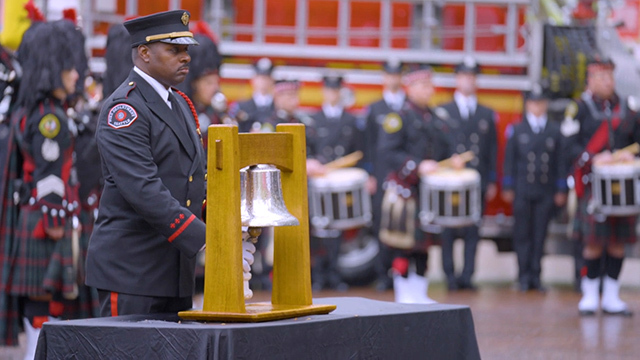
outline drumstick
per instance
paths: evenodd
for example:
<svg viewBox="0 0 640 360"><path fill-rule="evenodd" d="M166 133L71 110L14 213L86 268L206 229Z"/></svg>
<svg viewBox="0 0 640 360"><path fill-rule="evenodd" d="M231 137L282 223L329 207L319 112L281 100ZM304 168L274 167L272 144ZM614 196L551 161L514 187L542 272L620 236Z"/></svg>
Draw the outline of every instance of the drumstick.
<svg viewBox="0 0 640 360"><path fill-rule="evenodd" d="M471 161L475 156L475 154L471 151L467 151L460 154L458 154L464 163ZM451 162L452 158L449 158L438 162L438 166L446 167L451 166Z"/></svg>
<svg viewBox="0 0 640 360"><path fill-rule="evenodd" d="M332 161L324 165L327 170L331 170L348 167L352 167L356 165L359 160L362 159L363 155L362 151L356 151L352 153Z"/></svg>
<svg viewBox="0 0 640 360"><path fill-rule="evenodd" d="M624 152L628 152L634 155L637 155L640 151L640 144L636 143L627 146L621 149L617 150L612 154L614 161L615 162L619 160L615 159L618 157L620 153Z"/></svg>
<svg viewBox="0 0 640 360"><path fill-rule="evenodd" d="M640 144L639 144L636 142L621 149L614 152L614 154L619 153L623 151L627 151L635 155L639 153L640 153Z"/></svg>

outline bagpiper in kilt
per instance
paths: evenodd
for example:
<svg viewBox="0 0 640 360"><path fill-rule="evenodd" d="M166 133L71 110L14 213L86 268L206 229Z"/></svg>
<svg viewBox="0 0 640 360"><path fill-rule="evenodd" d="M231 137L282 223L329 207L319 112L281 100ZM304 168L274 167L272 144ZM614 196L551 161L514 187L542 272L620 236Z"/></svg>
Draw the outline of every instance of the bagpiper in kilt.
<svg viewBox="0 0 640 360"><path fill-rule="evenodd" d="M578 306L581 315L594 315L600 306L605 313L629 316L631 312L626 305L619 297L619 277L624 257L624 244L635 242L636 216L612 217L598 212L592 205L591 182L593 164L605 164L617 160L633 160L633 153L620 149L640 140L640 117L633 99L622 99L615 93L613 71L614 63L597 55L587 66L587 89L576 104L571 104L567 109L562 127L563 134L570 137L570 147L569 154L573 160L575 188L579 200L574 229L584 244L583 256L585 265L582 272L581 287L583 296ZM602 277L602 300L599 292ZM611 155L614 150L618 150L616 155Z"/></svg>
<svg viewBox="0 0 640 360"><path fill-rule="evenodd" d="M25 34L18 53L24 71L15 111L12 115L12 157L11 182L6 188L13 187L10 197L14 204L5 203L6 219L17 221L3 224L3 298L8 299L0 310L5 341L10 344L16 336L15 311L24 317L23 325L27 335L27 356L34 353L39 330L44 322L59 318L64 319L95 316L96 291L84 286L83 263L87 240L80 232L77 216L79 211L78 184L73 163L74 153L74 129L66 114L66 98L76 91L78 59L69 39L75 37L69 31L77 31L75 26L68 27L68 19L51 23L35 23ZM12 205L18 208L6 211Z"/></svg>

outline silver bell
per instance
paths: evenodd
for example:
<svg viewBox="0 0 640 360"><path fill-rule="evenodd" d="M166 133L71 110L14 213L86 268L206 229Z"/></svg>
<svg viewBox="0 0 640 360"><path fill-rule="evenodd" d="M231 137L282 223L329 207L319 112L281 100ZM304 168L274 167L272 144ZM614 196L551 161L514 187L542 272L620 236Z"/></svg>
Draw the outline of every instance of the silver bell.
<svg viewBox="0 0 640 360"><path fill-rule="evenodd" d="M241 216L242 226L255 227L290 226L299 225L299 221L292 215L288 211L284 203L281 185L280 170L271 165L257 165L249 167L240 170L241 182Z"/></svg>

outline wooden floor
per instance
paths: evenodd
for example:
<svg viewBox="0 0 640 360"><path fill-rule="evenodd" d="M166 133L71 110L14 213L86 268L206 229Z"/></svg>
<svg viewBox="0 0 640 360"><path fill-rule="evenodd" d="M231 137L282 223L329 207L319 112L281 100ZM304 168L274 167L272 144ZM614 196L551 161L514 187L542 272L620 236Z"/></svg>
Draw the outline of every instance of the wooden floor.
<svg viewBox="0 0 640 360"><path fill-rule="evenodd" d="M483 359L599 359L640 359L640 289L623 289L621 297L637 312L636 316L629 318L598 315L594 317L582 318L577 314L577 304L581 296L568 288L553 287L545 294L533 293L520 293L511 289L510 285L484 285L476 292L462 291L449 294L441 283L430 287L430 296L438 302L469 305L472 310L480 352ZM325 291L314 293L314 297L329 297L340 296L363 297L387 301L393 301L393 295L391 291L379 293L370 288L356 288L344 293ZM0 359L22 359L22 348L0 348ZM268 301L271 295L266 292L256 292L252 301Z"/></svg>
<svg viewBox="0 0 640 360"><path fill-rule="evenodd" d="M568 288L554 287L544 294L534 292L522 293L513 290L510 285L484 285L477 292L463 291L448 293L442 284L430 287L429 295L435 300L443 303L468 305L472 310L480 352L483 359L599 359L640 359L640 289L622 289L621 297L638 313L634 317L628 318L598 315L591 317L580 317L576 308L581 295ZM343 293L327 292L316 293L313 297L336 296L358 296L388 301L393 301L393 292L378 293L370 289L362 288Z"/></svg>

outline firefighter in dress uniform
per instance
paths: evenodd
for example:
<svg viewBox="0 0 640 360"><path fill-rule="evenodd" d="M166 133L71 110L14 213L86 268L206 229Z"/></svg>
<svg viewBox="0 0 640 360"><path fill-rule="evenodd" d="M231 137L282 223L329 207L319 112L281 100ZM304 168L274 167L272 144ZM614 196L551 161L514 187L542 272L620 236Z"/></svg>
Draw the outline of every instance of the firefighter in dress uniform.
<svg viewBox="0 0 640 360"><path fill-rule="evenodd" d="M274 81L272 74L274 67L270 59L266 58L260 58L254 65L255 76L250 80L253 91L253 96L247 100L235 103L231 106L230 113L231 117L238 121L240 132L258 131L267 118L271 117L274 111L274 99L273 95L274 87Z"/></svg>
<svg viewBox="0 0 640 360"><path fill-rule="evenodd" d="M383 75L382 82L383 88L382 99L370 104L365 111L363 119L365 131L364 168L376 178L376 188L373 197L372 208L373 216L372 231L375 237L379 239L379 232L383 191L382 186L387 175L387 170L384 163L376 155L378 140L378 134L382 131L382 125L387 117L396 117L403 107L407 97L402 87L402 79L403 63L396 59L389 59L383 66ZM393 257L393 249L379 242L379 252L375 267L377 280L375 286L377 291L384 291L393 287L393 281L389 274Z"/></svg>
<svg viewBox="0 0 640 360"><path fill-rule="evenodd" d="M123 23L131 36L134 67L127 78L105 102L99 118L96 136L102 163L104 186L98 217L90 243L87 259L87 284L98 289L102 316L175 312L191 308L194 289L195 256L205 246L205 225L201 218L205 192L205 173L204 154L194 107L186 95L175 88L186 76L189 66L188 45L197 45L188 27L190 14L183 10L174 10L137 18ZM253 244L243 244L243 261L247 269L252 262Z"/></svg>
<svg viewBox="0 0 640 360"><path fill-rule="evenodd" d="M357 126L357 119L346 111L341 101L340 91L343 87L343 78L338 75L328 75L323 78L323 102L321 110L312 115L313 123L310 132L316 137L308 140L311 145L307 154L308 159L314 159L324 164L361 149L363 145L361 141L362 135ZM346 291L349 287L343 280L338 271L338 261L342 239L342 232L337 230L317 229L312 229L313 236L311 240L318 250L313 259L313 290L320 290L324 288Z"/></svg>
<svg viewBox="0 0 640 360"><path fill-rule="evenodd" d="M497 137L496 132L497 114L491 109L478 103L476 77L480 71L480 67L472 57L466 57L463 62L457 65L455 69L456 77L456 88L453 101L445 104L436 109L437 114L448 123L456 152L461 153L469 150L474 153L474 158L468 163L469 167L479 171L481 178L481 201L483 212L485 200L491 200L497 195L496 174L497 148ZM448 290L465 289L476 289L471 281L475 268L475 261L477 246L479 239L479 225L475 224L467 227L455 229L451 228L444 229L441 236L442 248L442 264L447 280ZM464 242L464 267L461 274L457 278L455 274L453 256L453 244L456 238L462 238Z"/></svg>
<svg viewBox="0 0 640 360"><path fill-rule="evenodd" d="M448 125L430 109L429 102L434 92L432 81L432 69L425 64L412 69L402 79L406 88L408 100L404 105L398 117L387 117L382 126L383 131L379 133L377 155L388 167L391 171L386 181L387 191L396 190L396 197L411 198L419 198L418 189L420 177L438 169L437 161L453 155L453 147L450 142ZM394 293L396 302L409 303L434 303L428 296L428 280L426 276L430 237L417 226L406 226L415 229L414 233L408 235L413 240L410 249L404 248L393 261ZM406 211L407 222L417 222L417 212ZM452 159L455 168L460 168L464 166L459 156L454 155ZM380 239L390 244L390 240ZM410 270L412 264L416 268Z"/></svg>
<svg viewBox="0 0 640 360"><path fill-rule="evenodd" d="M600 307L604 313L628 316L632 314L626 303L619 298L620 285L618 280L625 254L625 244L636 243L636 216L621 216L617 217L605 216L589 205L592 197L590 177L592 164L633 160L633 154L625 150L620 151L613 157L613 152L640 140L640 117L637 102L632 98L624 99L615 94L615 85L613 73L614 65L612 61L597 54L587 66L587 89L576 103L569 105L561 128L564 135L569 137L569 154L571 161L578 205L574 228L574 236L582 240L584 246L583 253L584 263L581 282L582 298L577 306L581 315L594 315ZM600 297L600 286L602 282L602 297Z"/></svg>
<svg viewBox="0 0 640 360"><path fill-rule="evenodd" d="M540 280L541 262L549 222L554 212L554 205L558 207L564 206L567 198L567 170L564 143L564 138L560 131L560 124L547 119L548 99L539 85L535 84L532 90L525 94L525 112L522 122L508 129L508 138L505 153L502 197L508 203L513 204L513 214L515 221L513 236L513 246L517 255L519 272L518 277L518 291L535 290L545 292Z"/></svg>

